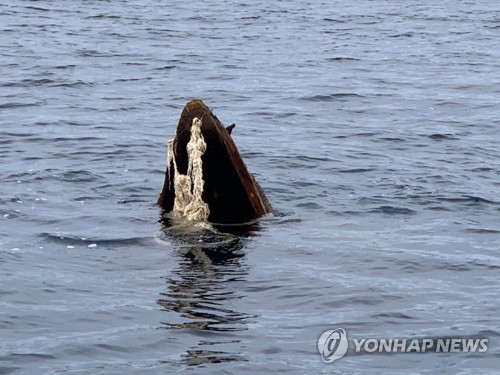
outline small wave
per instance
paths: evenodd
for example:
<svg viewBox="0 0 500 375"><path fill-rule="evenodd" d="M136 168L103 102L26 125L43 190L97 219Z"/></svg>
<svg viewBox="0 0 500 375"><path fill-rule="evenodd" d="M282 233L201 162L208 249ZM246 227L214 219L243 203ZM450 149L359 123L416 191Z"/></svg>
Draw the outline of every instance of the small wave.
<svg viewBox="0 0 500 375"><path fill-rule="evenodd" d="M398 38L405 37L405 38L409 37L413 37L414 35L414 33L410 32L403 32L405 33L401 33L390 35L389 36L389 37L394 38Z"/></svg>
<svg viewBox="0 0 500 375"><path fill-rule="evenodd" d="M179 66L173 65L167 65L153 69L155 71L161 71L174 69L178 67Z"/></svg>
<svg viewBox="0 0 500 375"><path fill-rule="evenodd" d="M240 19L243 20L257 20L262 18L262 17L258 15L253 15L255 16L241 16Z"/></svg>
<svg viewBox="0 0 500 375"><path fill-rule="evenodd" d="M65 65L60 65L54 66L54 69L62 70L76 68L76 65L72 64L69 64Z"/></svg>
<svg viewBox="0 0 500 375"><path fill-rule="evenodd" d="M314 163L321 162L331 162L332 160L332 159L324 157L315 157L303 155L298 155L290 158L302 161L316 162Z"/></svg>
<svg viewBox="0 0 500 375"><path fill-rule="evenodd" d="M370 172L376 170L373 168L354 168L352 169L346 169L336 171L339 173L361 173Z"/></svg>
<svg viewBox="0 0 500 375"><path fill-rule="evenodd" d="M395 142L406 142L406 140L402 138L394 137L381 137L376 140L386 141Z"/></svg>
<svg viewBox="0 0 500 375"><path fill-rule="evenodd" d="M10 179L30 178L34 181L44 181L46 182L52 180L56 181L71 182L91 182L100 180L103 177L87 171L67 171L63 172L58 170L52 169L48 169L41 171L36 171L32 173L20 173L14 174L9 176Z"/></svg>
<svg viewBox="0 0 500 375"><path fill-rule="evenodd" d="M315 210L324 208L320 205L314 202L303 202L305 203L300 203L295 206L298 208L315 209Z"/></svg>
<svg viewBox="0 0 500 375"><path fill-rule="evenodd" d="M425 208L428 210L437 211L453 211L453 210L447 207L441 206L430 206Z"/></svg>
<svg viewBox="0 0 500 375"><path fill-rule="evenodd" d="M354 93L336 93L334 94L324 95L320 95L308 96L300 98L301 100L315 102L333 101L344 98L360 98L364 97L364 96Z"/></svg>
<svg viewBox="0 0 500 375"><path fill-rule="evenodd" d="M118 15L108 14L98 14L100 15L90 16L85 17L85 19L90 19L88 20L95 19L121 19L122 17Z"/></svg>
<svg viewBox="0 0 500 375"><path fill-rule="evenodd" d="M85 142L101 141L102 139L97 137L91 136L83 136L79 137L57 137L52 139L50 138L45 138L41 137L32 139L32 140L41 141L62 142L72 141Z"/></svg>
<svg viewBox="0 0 500 375"><path fill-rule="evenodd" d="M377 197L361 197L358 201L359 203L364 205L371 204L380 204L389 203L389 200L385 198Z"/></svg>
<svg viewBox="0 0 500 375"><path fill-rule="evenodd" d="M475 205L479 203L485 204L500 205L500 202L498 202L490 200L477 196L468 195L464 195L460 197L439 197L438 200L446 202L457 203L467 203Z"/></svg>
<svg viewBox="0 0 500 375"><path fill-rule="evenodd" d="M468 271L472 270L472 267L468 264L456 264L448 263L445 263L437 265L434 267L438 270L442 270L457 271L457 272L462 271Z"/></svg>
<svg viewBox="0 0 500 375"><path fill-rule="evenodd" d="M89 182L98 180L101 177L91 172L83 170L75 170L73 171L69 171L65 172L60 175L60 179L63 181L72 182Z"/></svg>
<svg viewBox="0 0 500 375"><path fill-rule="evenodd" d="M407 208L391 206L381 206L379 207L374 209L369 212L378 213L380 213L390 215L411 215L416 214L416 211Z"/></svg>
<svg viewBox="0 0 500 375"><path fill-rule="evenodd" d="M359 210L361 211L346 210L344 211L336 210L331 210L327 211L328 214L336 217L339 216L347 217L358 216L366 215L366 213L367 212Z"/></svg>
<svg viewBox="0 0 500 375"><path fill-rule="evenodd" d="M325 59L327 61L336 62L353 61L360 61L360 59L348 57L333 57Z"/></svg>
<svg viewBox="0 0 500 375"><path fill-rule="evenodd" d="M127 198L118 201L118 204L123 204L125 205L133 203L146 203L150 202L150 200L146 198Z"/></svg>
<svg viewBox="0 0 500 375"><path fill-rule="evenodd" d="M407 320L412 319L416 319L415 317L399 312L383 312L379 313L370 315L375 318L388 318L403 319Z"/></svg>
<svg viewBox="0 0 500 375"><path fill-rule="evenodd" d="M493 229L477 228L468 228L464 230L468 231L467 232L479 234L499 234L500 232L500 230Z"/></svg>
<svg viewBox="0 0 500 375"><path fill-rule="evenodd" d="M0 139L0 145L5 145L13 143L15 141L8 139Z"/></svg>
<svg viewBox="0 0 500 375"><path fill-rule="evenodd" d="M457 140L457 138L450 134L441 134L437 133L435 134L429 135L428 138L438 141L447 140Z"/></svg>
<svg viewBox="0 0 500 375"><path fill-rule="evenodd" d="M477 335L482 336L488 337L495 336L500 336L500 331L496 331L489 329L487 330L482 330L477 333Z"/></svg>
<svg viewBox="0 0 500 375"><path fill-rule="evenodd" d="M12 102L10 103L6 103L0 104L0 109L19 108L36 106L40 103L26 103Z"/></svg>
<svg viewBox="0 0 500 375"><path fill-rule="evenodd" d="M1 86L8 87L25 87L42 86L51 84L55 83L55 81L45 78L41 78L43 79L26 79L19 81L2 83Z"/></svg>
<svg viewBox="0 0 500 375"><path fill-rule="evenodd" d="M40 233L38 236L47 241L64 245L73 246L85 246L89 247L108 246L122 246L126 245L145 246L150 243L151 239L148 237L140 237L118 238L101 238L83 237L72 235L45 233Z"/></svg>
<svg viewBox="0 0 500 375"><path fill-rule="evenodd" d="M110 53L101 52L96 50L79 50L77 52L80 57L117 57L122 55L117 54L117 55Z"/></svg>
<svg viewBox="0 0 500 375"><path fill-rule="evenodd" d="M81 80L76 80L78 81L70 82L59 82L49 85L52 87L75 88L82 87L90 87L94 85L94 84L86 82Z"/></svg>
<svg viewBox="0 0 500 375"><path fill-rule="evenodd" d="M466 171L475 172L492 172L496 170L494 168L486 167L478 167L476 168L470 169L466 169Z"/></svg>
<svg viewBox="0 0 500 375"><path fill-rule="evenodd" d="M329 22L340 23L345 23L348 21L344 19L334 18L326 17L322 19L324 20L323 21Z"/></svg>
<svg viewBox="0 0 500 375"><path fill-rule="evenodd" d="M49 9L40 7L30 6L26 6L23 8L31 10L47 12L51 10Z"/></svg>
<svg viewBox="0 0 500 375"><path fill-rule="evenodd" d="M1 357L0 360L9 360L21 362L25 361L54 360L56 359L56 357L52 355L39 353L12 353Z"/></svg>

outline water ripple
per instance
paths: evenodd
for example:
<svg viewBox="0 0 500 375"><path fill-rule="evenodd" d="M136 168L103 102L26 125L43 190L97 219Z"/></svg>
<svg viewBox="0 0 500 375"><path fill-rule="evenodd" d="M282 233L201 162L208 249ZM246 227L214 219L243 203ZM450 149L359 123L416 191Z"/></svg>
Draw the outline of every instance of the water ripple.
<svg viewBox="0 0 500 375"><path fill-rule="evenodd" d="M0 296L3 358L0 372L167 373L186 370L208 373L322 373L326 369L315 349L318 337L326 330L343 326L351 337L489 337L492 343L487 353L392 355L389 362L385 356L350 353L334 365L340 373L357 373L362 366L400 374L402 369L426 374L488 371L495 358L498 316L499 173L498 4L492 0L473 2L392 2L373 0L364 9L359 3L343 1L330 8L322 2L280 1L225 2L217 0L168 3L156 1L6 2L0 4L1 53L0 60L0 171ZM224 123L238 125L232 135L248 167L265 190L276 212L251 225L193 232L192 226L172 225L155 204L164 179L167 139L173 135L184 103L195 97L204 99Z"/></svg>

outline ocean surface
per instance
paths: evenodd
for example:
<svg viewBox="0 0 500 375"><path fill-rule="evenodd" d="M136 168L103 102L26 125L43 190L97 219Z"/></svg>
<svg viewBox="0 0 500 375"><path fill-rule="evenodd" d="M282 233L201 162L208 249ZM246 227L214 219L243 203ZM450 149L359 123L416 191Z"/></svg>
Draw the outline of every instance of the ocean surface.
<svg viewBox="0 0 500 375"><path fill-rule="evenodd" d="M15 0L0 3L0 374L316 374L497 374L500 364L500 4L497 0L460 1L355 1L189 1L125 0L121 1ZM232 135L248 167L263 187L276 212L243 233L207 238L191 228L167 228L156 201L163 185L167 139L173 136L183 106L192 98L202 98L224 124L237 123ZM316 344L323 331L341 327L352 338L487 338L490 344L486 353L357 353L351 348L345 357L331 364L323 363Z"/></svg>

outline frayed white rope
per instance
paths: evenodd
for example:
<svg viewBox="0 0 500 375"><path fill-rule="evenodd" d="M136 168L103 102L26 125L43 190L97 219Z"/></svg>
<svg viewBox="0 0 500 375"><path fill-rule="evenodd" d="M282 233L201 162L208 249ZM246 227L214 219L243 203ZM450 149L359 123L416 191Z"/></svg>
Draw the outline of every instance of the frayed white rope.
<svg viewBox="0 0 500 375"><path fill-rule="evenodd" d="M174 183L175 195L173 213L173 217L184 217L192 221L207 221L210 212L207 204L203 201L202 196L204 186L202 157L207 147L201 132L202 121L195 116L192 123L190 140L187 145L188 166L187 175L183 175L178 172L173 147L173 139L168 141L168 159L169 165L173 160L174 170Z"/></svg>

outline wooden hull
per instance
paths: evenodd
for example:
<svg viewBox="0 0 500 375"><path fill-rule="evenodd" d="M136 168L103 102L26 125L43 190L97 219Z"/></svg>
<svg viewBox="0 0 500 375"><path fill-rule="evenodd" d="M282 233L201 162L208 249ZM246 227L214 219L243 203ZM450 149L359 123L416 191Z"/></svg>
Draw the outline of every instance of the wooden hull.
<svg viewBox="0 0 500 375"><path fill-rule="evenodd" d="M208 107L200 100L192 100L183 109L171 150L173 154L169 157L163 190L158 200L158 204L168 212L177 210L176 197L176 185L179 190L176 179L189 177L192 191L195 183L190 175L194 173L190 166L190 155L188 149L188 144L192 136L193 124L198 124L201 130L201 134L206 146L201 157L202 164L203 186L201 197L209 208L208 221L217 224L237 224L250 222L267 213L271 212L272 208L257 182L248 171L230 134L233 126L226 129Z"/></svg>

